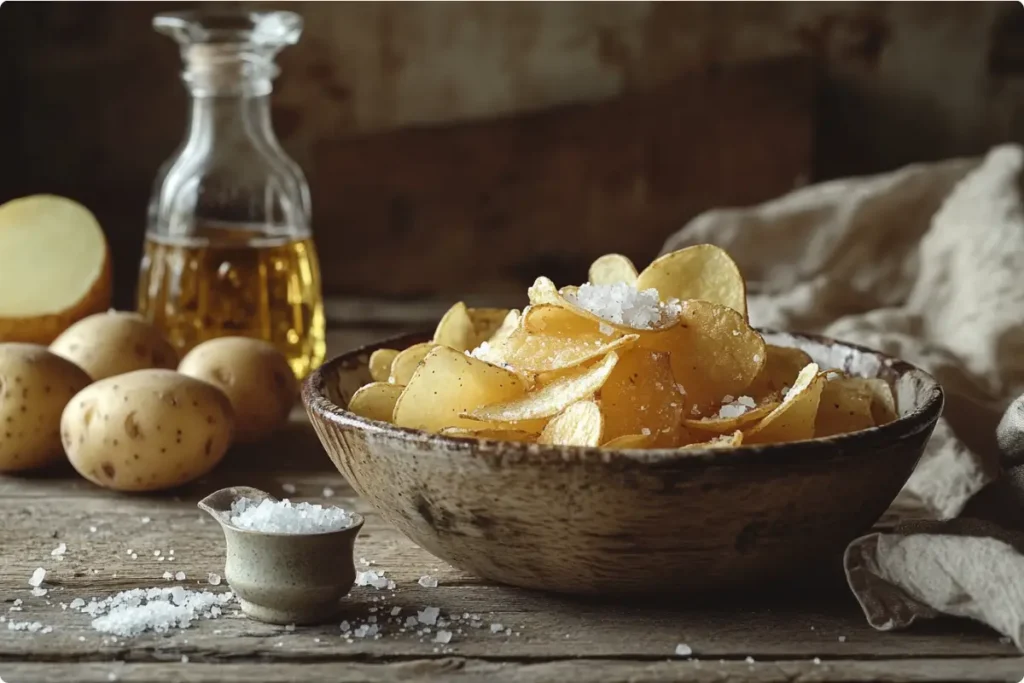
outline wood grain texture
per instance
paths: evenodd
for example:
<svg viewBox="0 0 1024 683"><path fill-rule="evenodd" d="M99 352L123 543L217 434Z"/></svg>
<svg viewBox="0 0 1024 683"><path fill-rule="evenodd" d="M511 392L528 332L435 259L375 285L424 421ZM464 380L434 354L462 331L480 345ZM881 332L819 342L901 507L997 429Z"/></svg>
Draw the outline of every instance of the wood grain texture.
<svg viewBox="0 0 1024 683"><path fill-rule="evenodd" d="M0 676L9 683L68 681L91 683L111 680L166 682L416 681L429 680L533 682L575 680L590 682L695 680L816 681L960 681L1019 680L1024 664L1016 650L991 631L966 621L941 620L903 633L881 633L871 630L841 581L787 582L779 595L719 595L713 604L568 599L495 585L449 566L410 542L349 488L328 459L300 408L287 429L264 444L234 450L208 478L165 494L140 496L106 492L77 477L68 466L32 476L0 476L0 616L52 626L52 633L33 634L0 628ZM357 586L346 601L343 617L357 624L399 606L402 619L431 604L447 615L480 614L483 628L455 625L452 640L444 649L431 641L434 634L402 633L390 622L382 638L346 640L335 623L292 630L246 620L235 605L220 619L196 622L191 629L112 640L91 629L89 616L60 606L78 597L88 600L130 588L176 585L161 578L164 571L185 571L187 587L226 590L206 584L209 572L224 573L224 547L220 528L195 506L209 492L231 484L255 486L280 496L343 505L367 517L354 552L396 581L395 592ZM330 355L382 335L379 329L355 328L331 332ZM47 596L32 597L27 580L37 566L47 569ZM697 661L677 660L672 653L679 642L692 646ZM438 588L422 588L416 580L425 573L439 578ZM63 561L49 554L61 541L68 546ZM492 622L512 629L512 636L489 631ZM20 598L22 611L9 611Z"/></svg>
<svg viewBox="0 0 1024 683"><path fill-rule="evenodd" d="M535 683L561 681L584 681L591 683L682 681L701 683L741 680L756 683L848 683L884 680L893 683L967 683L997 681L1016 681L1024 668L1024 658L985 660L966 658L865 661L846 659L824 660L819 663L805 660L780 660L761 662L706 660L655 662L628 662L610 659L589 659L531 663L507 662L449 657L381 663L362 662L298 664L293 663L165 664L112 663L62 664L15 664L3 667L3 674L16 683L109 683L111 673L122 683L292 683L296 681L344 683L407 683L439 680L464 682Z"/></svg>

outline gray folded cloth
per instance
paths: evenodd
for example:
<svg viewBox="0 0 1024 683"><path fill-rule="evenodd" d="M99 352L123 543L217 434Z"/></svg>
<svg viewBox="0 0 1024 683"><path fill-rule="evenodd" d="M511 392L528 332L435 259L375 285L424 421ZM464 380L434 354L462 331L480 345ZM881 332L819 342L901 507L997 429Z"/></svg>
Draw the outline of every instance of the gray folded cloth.
<svg viewBox="0 0 1024 683"><path fill-rule="evenodd" d="M1024 647L1024 203L1021 192L1024 149L1004 144L981 158L912 165L887 174L839 180L808 186L761 205L742 209L717 209L698 216L666 242L663 253L697 243L715 243L729 251L748 278L751 323L758 326L819 333L882 350L927 369L944 385L947 405L919 465L886 517L906 517L892 532L876 532L852 541L845 555L848 582L872 627L885 630L907 627L917 619L946 614L980 620Z"/></svg>

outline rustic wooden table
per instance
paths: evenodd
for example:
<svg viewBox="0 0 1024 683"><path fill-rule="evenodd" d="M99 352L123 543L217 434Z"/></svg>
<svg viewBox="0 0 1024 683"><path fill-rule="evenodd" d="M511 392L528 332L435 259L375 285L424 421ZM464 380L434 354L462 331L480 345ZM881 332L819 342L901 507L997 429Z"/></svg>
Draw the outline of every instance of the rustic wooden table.
<svg viewBox="0 0 1024 683"><path fill-rule="evenodd" d="M214 473L184 489L157 496L120 495L91 486L68 468L32 477L0 477L0 599L6 620L38 622L53 630L32 633L0 627L0 680L12 683L35 681L245 681L412 681L416 680L559 681L753 680L758 681L1019 681L1024 674L1024 657L995 634L965 621L938 621L899 634L873 632L841 584L787 597L723 598L713 606L625 605L559 598L500 586L453 569L404 538L352 492L328 461L300 409L287 430L261 447L232 452ZM252 485L283 496L323 503L328 500L357 510L367 517L355 553L397 583L394 591L356 586L347 600L344 617L354 627L376 616L383 632L379 638L345 637L337 624L290 629L249 621L232 605L221 618L195 622L187 630L114 639L91 629L89 616L63 606L131 588L180 585L195 589L228 590L206 583L209 573L223 573L224 552L220 528L195 507L201 496L226 485ZM435 630L403 629L405 618L428 606L439 607L443 618L479 615L480 627L461 620L446 627L454 635L447 645L434 642ZM331 354L388 334L378 315L376 325L349 326L331 332ZM47 569L45 596L33 597L27 580L38 566ZM350 305L335 311L335 316L361 316L363 308ZM692 659L673 656L679 642L692 647ZM439 586L427 589L416 581L425 574L437 577ZM185 573L184 581L163 580L165 571ZM400 326L418 322L397 309ZM60 542L67 546L64 556L50 555Z"/></svg>

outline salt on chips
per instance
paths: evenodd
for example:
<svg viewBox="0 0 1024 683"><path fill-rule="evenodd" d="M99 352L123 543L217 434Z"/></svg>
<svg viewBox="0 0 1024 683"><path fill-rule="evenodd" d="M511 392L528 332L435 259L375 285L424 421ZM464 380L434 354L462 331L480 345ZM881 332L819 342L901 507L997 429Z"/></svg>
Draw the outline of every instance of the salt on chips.
<svg viewBox="0 0 1024 683"><path fill-rule="evenodd" d="M723 449L734 448L743 444L744 440L744 436L742 431L737 430L729 434L724 434L713 438L707 441L689 444L682 446L680 450Z"/></svg>
<svg viewBox="0 0 1024 683"><path fill-rule="evenodd" d="M348 410L356 414L369 419L387 422L392 422L395 405L404 388L392 383L378 381L360 387L352 396L348 404Z"/></svg>
<svg viewBox="0 0 1024 683"><path fill-rule="evenodd" d="M753 423L760 421L779 406L779 401L769 401L758 405L739 415L724 417L714 416L698 419L683 419L683 425L690 429L717 434L724 434L733 432Z"/></svg>
<svg viewBox="0 0 1024 683"><path fill-rule="evenodd" d="M619 358L616 352L612 351L596 364L590 367L584 367L531 392L508 400L490 402L474 409L467 410L461 413L465 418L495 423L504 423L547 418L555 415L574 403L591 397L602 387L614 368Z"/></svg>
<svg viewBox="0 0 1024 683"><path fill-rule="evenodd" d="M601 409L594 400L582 400L571 404L549 421L537 440L539 444L593 447L600 444L604 430L604 420Z"/></svg>
<svg viewBox="0 0 1024 683"><path fill-rule="evenodd" d="M642 325L636 325L603 317L584 305L584 303L593 303L615 294L615 287L620 284L625 288L624 293L628 292L635 296L637 292L620 283L594 286L588 283L582 287L565 287L559 290L549 278L538 277L528 291L531 306L550 305L565 308L584 318L591 320L606 327L615 328L623 332L656 331L672 327L677 321L677 304L669 305L659 301L653 289L650 296L652 306L644 306L640 308L652 319Z"/></svg>
<svg viewBox="0 0 1024 683"><path fill-rule="evenodd" d="M815 424L825 378L819 374L819 367L812 362L799 373L794 384L783 398L782 403L757 424L744 432L743 443L773 443L798 441L810 439L815 436Z"/></svg>
<svg viewBox="0 0 1024 683"><path fill-rule="evenodd" d="M426 355L413 374L397 402L394 411L394 425L436 432L448 427L457 427L474 430L487 429L509 429L508 425L481 424L480 420L465 419L462 415L482 405L511 401L526 395L526 387L521 378L508 370L487 363L445 346L435 346ZM526 431L534 430L518 426Z"/></svg>
<svg viewBox="0 0 1024 683"><path fill-rule="evenodd" d="M610 284L621 282L636 287L638 274L634 265L630 259L620 254L606 254L595 260L589 268L588 277L589 282L593 284Z"/></svg>
<svg viewBox="0 0 1024 683"><path fill-rule="evenodd" d="M729 307L742 315L746 320L746 286L738 267L728 253L715 245L703 244L689 247L663 255L647 266L637 277L636 287L640 290L651 288L658 290L663 302L671 299L686 300L703 300Z"/></svg>
<svg viewBox="0 0 1024 683"><path fill-rule="evenodd" d="M641 348L621 352L618 362L600 391L600 405L605 418L605 438L612 439L622 436L638 434L651 437L649 443L655 447L676 445L684 404L684 400L676 385L668 354Z"/></svg>

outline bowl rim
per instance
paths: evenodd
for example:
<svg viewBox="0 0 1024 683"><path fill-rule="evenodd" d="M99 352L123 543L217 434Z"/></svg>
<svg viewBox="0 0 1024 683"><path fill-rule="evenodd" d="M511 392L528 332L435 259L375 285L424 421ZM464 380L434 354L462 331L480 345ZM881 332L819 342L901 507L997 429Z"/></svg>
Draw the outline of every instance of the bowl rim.
<svg viewBox="0 0 1024 683"><path fill-rule="evenodd" d="M772 464L782 461L834 459L855 457L867 450L889 446L895 442L933 428L943 409L945 398L941 385L931 374L915 365L871 348L811 333L781 331L769 328L756 328L760 334L786 336L826 345L843 347L876 356L898 376L914 373L924 379L927 396L922 404L906 415L884 425L842 434L799 441L768 444L745 444L729 448L678 449L672 448L640 449L610 449L595 447L544 445L435 434L362 417L338 406L329 399L325 390L328 375L332 374L337 366L381 348L401 348L430 339L433 331L406 332L363 345L331 358L311 373L302 384L301 397L310 418L323 420L346 431L353 431L419 446L422 453L435 450L440 456L460 452L479 457L511 457L537 464L564 464L568 461L642 464L646 466Z"/></svg>

